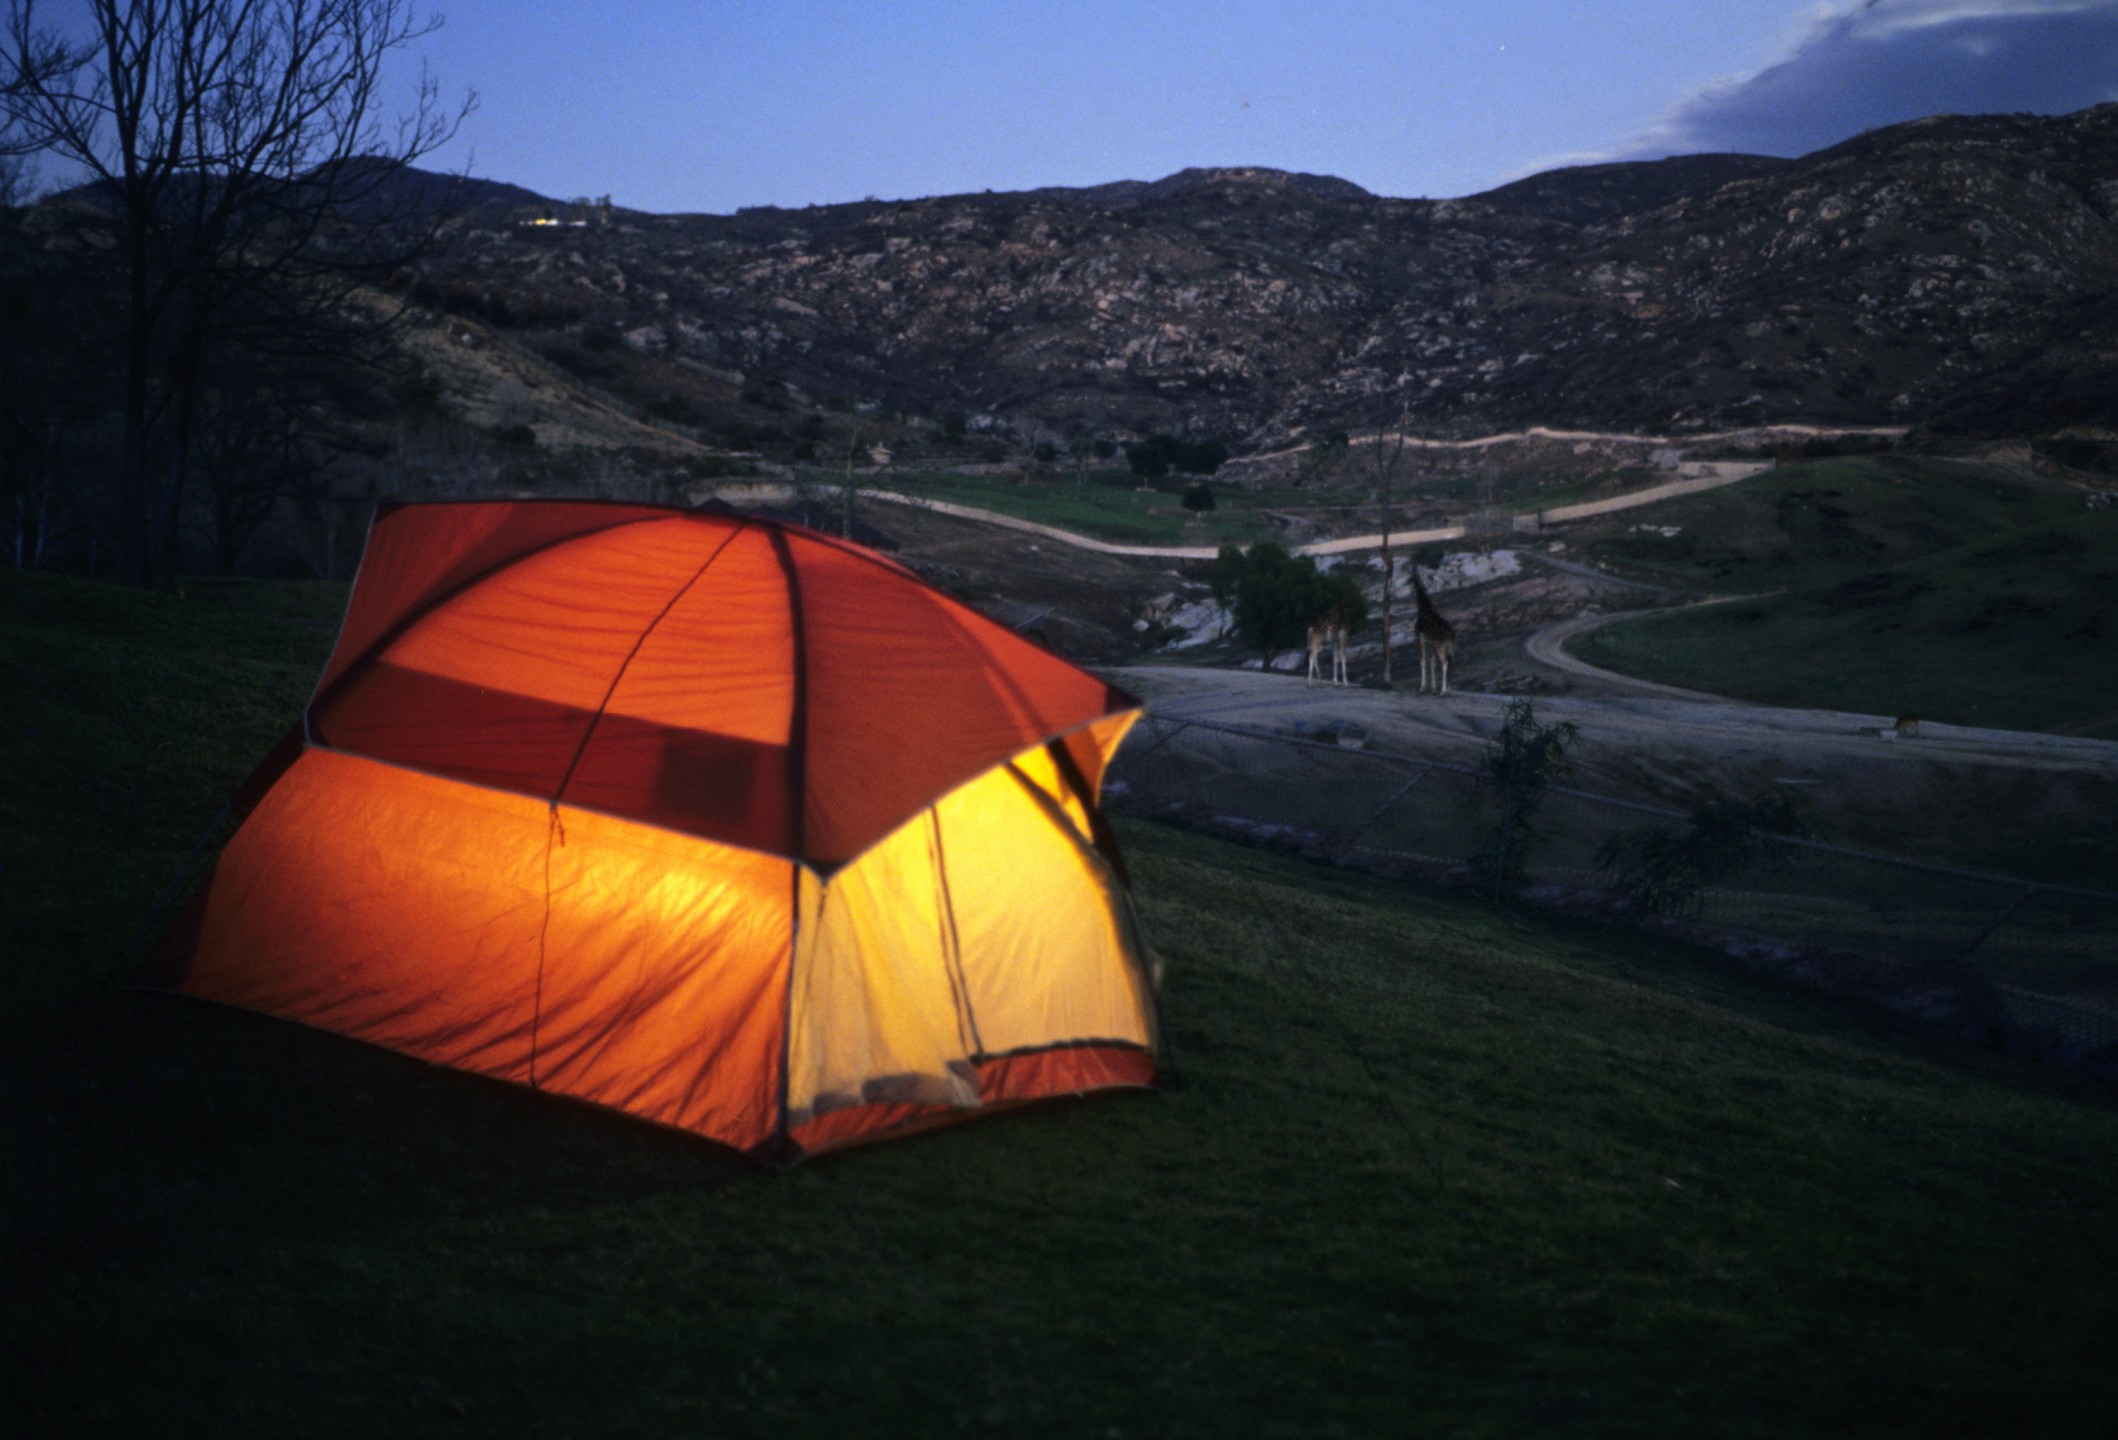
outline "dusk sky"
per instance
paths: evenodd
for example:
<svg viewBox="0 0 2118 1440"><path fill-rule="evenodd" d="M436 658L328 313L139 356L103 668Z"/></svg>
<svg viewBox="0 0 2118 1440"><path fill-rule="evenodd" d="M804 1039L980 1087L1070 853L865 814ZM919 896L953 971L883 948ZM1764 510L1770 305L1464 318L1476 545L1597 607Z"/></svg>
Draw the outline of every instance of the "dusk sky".
<svg viewBox="0 0 2118 1440"><path fill-rule="evenodd" d="M1394 0L927 0L446 0L444 27L424 48L448 95L475 88L481 107L442 162L560 197L610 193L620 205L655 211L704 211L1156 178L1189 166L1249 164L1337 175L1392 196L1462 196L1552 165L1713 149L1797 155L1872 127L1938 112L2065 111L2118 98L2118 0Z"/></svg>

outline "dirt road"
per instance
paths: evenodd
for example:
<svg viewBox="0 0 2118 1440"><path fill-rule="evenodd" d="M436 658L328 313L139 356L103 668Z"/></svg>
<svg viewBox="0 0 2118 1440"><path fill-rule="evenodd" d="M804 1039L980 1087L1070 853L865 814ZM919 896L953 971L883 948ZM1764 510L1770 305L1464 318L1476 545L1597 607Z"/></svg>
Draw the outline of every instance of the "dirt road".
<svg viewBox="0 0 2118 1440"><path fill-rule="evenodd" d="M1219 551L1216 546L1150 546L1111 542L983 508L880 489L862 490L862 499L930 511L1047 538L1080 549L1116 556L1210 561ZM1556 522L1610 514L1738 483L1757 471L1746 471L1669 482L1628 495L1543 512L1545 519ZM1315 541L1291 546L1293 553L1312 556L1334 556L1381 548L1385 537L1379 532ZM1388 537L1392 547L1406 547L1462 539L1467 532L1462 524L1393 532Z"/></svg>

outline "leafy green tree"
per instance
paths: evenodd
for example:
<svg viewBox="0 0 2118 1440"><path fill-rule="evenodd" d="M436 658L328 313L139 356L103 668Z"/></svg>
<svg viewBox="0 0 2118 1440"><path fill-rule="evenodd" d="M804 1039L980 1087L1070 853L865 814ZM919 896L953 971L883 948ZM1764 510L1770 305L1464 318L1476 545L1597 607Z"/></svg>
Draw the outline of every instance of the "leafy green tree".
<svg viewBox="0 0 2118 1440"><path fill-rule="evenodd" d="M1183 445L1173 459L1174 466L1179 472L1204 476L1214 474L1229 459L1229 452L1225 444L1215 438Z"/></svg>
<svg viewBox="0 0 2118 1440"><path fill-rule="evenodd" d="M1165 432L1153 435L1138 444L1127 447L1128 461L1135 475L1144 480L1158 479L1172 472L1197 475L1211 475L1226 462L1229 453L1224 443L1213 439L1193 441Z"/></svg>
<svg viewBox="0 0 2118 1440"><path fill-rule="evenodd" d="M1305 643L1309 624L1336 606L1341 607L1350 634L1366 624L1367 603L1357 584L1345 574L1320 571L1311 557L1294 556L1273 542L1262 542L1244 551L1225 545L1208 568L1207 580L1218 603L1231 613L1238 635L1246 646L1259 652L1268 666L1280 652Z"/></svg>
<svg viewBox="0 0 2118 1440"><path fill-rule="evenodd" d="M1242 548L1233 544L1224 544L1206 570L1206 579L1215 602L1225 614L1229 612L1234 604L1235 596L1247 566L1246 554Z"/></svg>
<svg viewBox="0 0 2118 1440"><path fill-rule="evenodd" d="M1212 489L1202 482L1190 486L1185 492L1181 502L1185 509L1196 512L1205 512L1215 510L1217 502Z"/></svg>
<svg viewBox="0 0 2118 1440"><path fill-rule="evenodd" d="M1156 435L1139 444L1127 447L1126 452L1129 466L1136 477L1144 481L1150 481L1167 475L1172 467L1167 442L1174 437Z"/></svg>

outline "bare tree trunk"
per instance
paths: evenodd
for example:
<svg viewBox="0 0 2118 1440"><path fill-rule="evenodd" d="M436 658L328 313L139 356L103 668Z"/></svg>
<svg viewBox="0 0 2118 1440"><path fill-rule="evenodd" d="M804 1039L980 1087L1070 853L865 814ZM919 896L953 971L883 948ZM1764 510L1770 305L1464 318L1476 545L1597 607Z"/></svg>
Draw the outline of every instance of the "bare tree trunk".
<svg viewBox="0 0 2118 1440"><path fill-rule="evenodd" d="M1397 418L1394 439L1388 437L1384 425L1378 425L1374 450L1371 457L1381 502L1381 553L1383 580L1380 622L1382 635L1382 682L1387 687L1393 684L1392 623L1394 616L1394 571L1390 538L1394 478L1405 444L1405 429L1409 416L1409 405L1404 405Z"/></svg>
<svg viewBox="0 0 2118 1440"><path fill-rule="evenodd" d="M1383 653L1382 679L1386 688L1393 683L1392 632L1394 577L1388 514L1386 507L1383 528L1381 554L1383 573L1383 589L1380 621Z"/></svg>
<svg viewBox="0 0 2118 1440"><path fill-rule="evenodd" d="M421 244L419 227L393 228L405 215L366 219L388 174L446 143L469 110L445 111L430 80L420 78L411 109L393 128L381 123L376 89L393 54L414 45L434 28L405 0L90 0L85 23L46 27L36 0L8 0L0 26L0 126L19 147L48 153L109 193L119 213L115 261L123 271L125 336L111 366L123 369L122 435L116 484L116 560L126 580L145 585L174 559L189 453L191 395L202 346L229 330L222 309L233 294L277 295L279 331L314 319L403 252Z"/></svg>

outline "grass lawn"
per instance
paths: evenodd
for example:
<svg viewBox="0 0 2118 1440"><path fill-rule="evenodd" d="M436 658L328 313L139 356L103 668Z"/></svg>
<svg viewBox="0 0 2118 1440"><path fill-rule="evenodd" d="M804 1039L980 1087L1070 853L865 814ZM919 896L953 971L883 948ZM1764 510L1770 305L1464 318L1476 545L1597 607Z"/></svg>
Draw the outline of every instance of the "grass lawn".
<svg viewBox="0 0 2118 1440"><path fill-rule="evenodd" d="M1525 921L1460 899L1140 825L1123 826L1147 935L1167 965L1165 1003L1182 1089L1057 1106L827 1158L775 1178L686 1137L246 1014L112 988L115 960L183 849L301 701L342 594L289 585L193 586L186 601L11 574L0 579L0 717L7 740L6 950L24 985L8 1040L6 1295L17 1324L0 1371L12 1434L880 1435L2099 1435L2118 1408L2109 1339L2118 1320L2118 1096L2108 1083L1924 1039L1650 940Z"/></svg>
<svg viewBox="0 0 2118 1440"><path fill-rule="evenodd" d="M1913 457L1882 456L1823 459L1785 466L1721 488L1649 505L1598 524L1574 546L1590 557L1691 588L1728 593L1752 593L1826 585L1989 538L1998 533L2082 513L2081 497L1996 480L1972 466ZM1667 536L1635 526L1676 527L1678 533Z"/></svg>
<svg viewBox="0 0 2118 1440"><path fill-rule="evenodd" d="M1141 491L1126 471L1092 471L1085 481L1070 471L1055 471L1049 480L1026 481L1011 475L965 475L952 472L918 472L888 476L878 488L991 510L1112 542L1164 546L1208 546L1270 538L1275 530L1257 511L1282 505L1316 502L1319 492L1284 488L1252 489L1229 485L1212 485L1217 509L1197 515L1181 507L1182 492L1190 477L1172 477L1173 490Z"/></svg>
<svg viewBox="0 0 2118 1440"><path fill-rule="evenodd" d="M2118 739L2118 513L2075 510L2068 517L1900 564L1778 595L1663 613L1601 628L1574 642L1574 651L1593 664L1657 680L1763 702L1893 715L1907 712L1949 723L2039 730L2073 726L2075 732Z"/></svg>
<svg viewBox="0 0 2118 1440"><path fill-rule="evenodd" d="M915 472L887 477L878 488L979 507L1118 543L1199 546L1275 538L1279 530L1260 511L1308 512L1313 518L1344 511L1326 524L1327 532L1373 530L1378 524L1369 486L1358 482L1359 470L1350 467L1329 485L1261 487L1213 485L1217 509L1198 516L1184 510L1180 502L1190 477L1170 477L1162 490L1140 491L1128 471L1092 471L1085 481L1070 471L1054 471L1050 480L1026 481L1011 475L967 475L950 472ZM1587 479L1539 488L1536 482L1516 476L1497 476L1494 503L1505 509L1528 511L1645 488L1666 478L1645 470L1605 471ZM1475 506L1477 482L1470 476L1401 478L1396 493L1397 508L1442 503L1464 507Z"/></svg>

